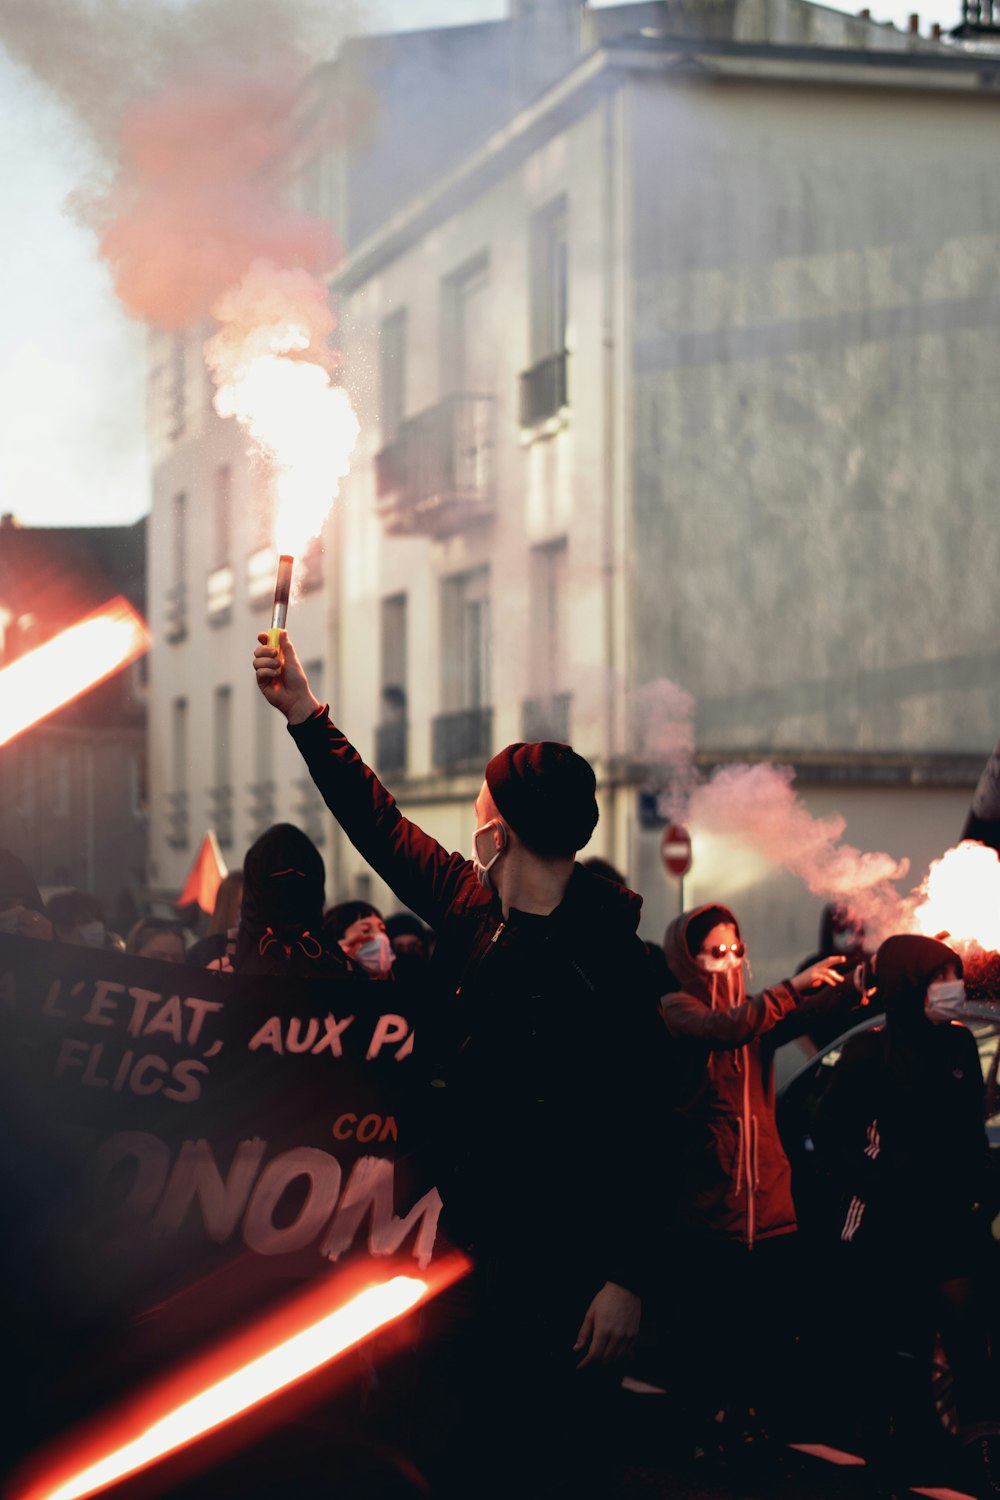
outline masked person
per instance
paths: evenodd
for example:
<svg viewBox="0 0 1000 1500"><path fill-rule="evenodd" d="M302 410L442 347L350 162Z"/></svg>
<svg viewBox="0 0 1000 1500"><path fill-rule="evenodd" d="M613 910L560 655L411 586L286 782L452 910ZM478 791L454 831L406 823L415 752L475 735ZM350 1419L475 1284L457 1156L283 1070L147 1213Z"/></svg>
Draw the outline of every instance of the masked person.
<svg viewBox="0 0 1000 1500"><path fill-rule="evenodd" d="M735 916L727 907L713 903L680 915L667 930L664 956L681 989L660 999L662 1019L675 1044L673 1081L680 1131L675 1237L678 1270L675 1285L682 1293L673 1311L688 1359L687 1382L698 1453L728 1459L756 1456L766 1444L765 1416L772 1423L780 1406L781 1364L790 1346L785 1289L793 1273L792 1255L796 1225L790 1166L779 1138L774 1111L773 1053L780 1040L804 1020L802 998L808 991L841 986L843 958L834 955L761 994L745 993L746 949Z"/></svg>
<svg viewBox="0 0 1000 1500"><path fill-rule="evenodd" d="M77 888L55 894L49 898L45 908L46 914L52 923L57 941L64 943L95 948L105 948L113 945L110 941L102 903L95 897Z"/></svg>
<svg viewBox="0 0 1000 1500"><path fill-rule="evenodd" d="M944 943L918 934L887 938L875 955L876 1005L885 1012L885 1024L847 1039L812 1131L819 1159L840 1189L839 1232L845 1311L852 1313L850 1357L865 1437L892 1482L907 1476L897 1472L944 1433L933 1411L931 1382L934 1339L939 1333L954 1376L955 1408L976 1490L1000 1494L1000 1459L985 1318L977 1290L989 1242L989 1168L983 1080L975 1038L959 1019L964 995L962 958Z"/></svg>
<svg viewBox="0 0 1000 1500"><path fill-rule="evenodd" d="M324 918L324 930L337 941L345 955L356 963L371 980L386 980L391 977L396 959L381 913L368 902L358 900L341 903L329 909Z"/></svg>
<svg viewBox="0 0 1000 1500"><path fill-rule="evenodd" d="M447 1338L426 1344L421 1376L426 1430L446 1426L425 1464L441 1495L604 1495L599 1441L608 1429L608 1388L600 1376L630 1355L638 1330L642 1289L659 1246L654 1233L655 1190L663 1171L654 1109L658 1028L643 946L637 935L640 898L577 867L574 854L588 842L598 818L594 772L568 745L542 743L509 745L489 762L475 805L472 859L448 851L408 819L315 698L292 646L282 633L282 658L262 640L253 657L259 688L283 714L325 802L357 849L402 902L438 934L429 974L436 998L435 1083L446 1114L438 1168L447 1232L473 1255L474 1269L448 1305ZM416 1054L428 1058L428 1043L418 1038ZM442 1298L427 1313L444 1317Z"/></svg>
<svg viewBox="0 0 1000 1500"><path fill-rule="evenodd" d="M338 944L323 931L325 867L321 854L306 834L292 824L282 823L268 828L248 850L244 863L244 885L233 966L236 973L307 977L343 976L350 968Z"/></svg>

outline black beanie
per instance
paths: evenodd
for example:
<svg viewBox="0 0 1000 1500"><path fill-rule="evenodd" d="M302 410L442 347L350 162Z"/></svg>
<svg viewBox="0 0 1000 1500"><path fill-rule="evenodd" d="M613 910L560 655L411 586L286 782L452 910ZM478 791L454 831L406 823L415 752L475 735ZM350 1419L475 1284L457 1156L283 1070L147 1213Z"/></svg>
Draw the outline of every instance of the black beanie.
<svg viewBox="0 0 1000 1500"><path fill-rule="evenodd" d="M570 856L587 844L600 817L596 799L596 779L591 765L566 744L554 742L518 743L507 746L490 760L485 771L485 780L500 814L529 849L543 856Z"/></svg>

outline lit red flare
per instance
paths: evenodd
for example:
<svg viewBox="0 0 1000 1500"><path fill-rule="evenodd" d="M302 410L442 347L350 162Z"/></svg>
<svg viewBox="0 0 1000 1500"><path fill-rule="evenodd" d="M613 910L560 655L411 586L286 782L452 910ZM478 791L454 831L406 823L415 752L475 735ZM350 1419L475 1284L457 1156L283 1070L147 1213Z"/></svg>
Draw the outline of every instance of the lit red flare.
<svg viewBox="0 0 1000 1500"><path fill-rule="evenodd" d="M279 1325L273 1317L262 1320L259 1329L251 1331L253 1356L245 1336L194 1367L126 1411L100 1417L76 1442L72 1458L32 1465L33 1473L4 1492L8 1500L80 1500L104 1491L190 1445L313 1374L465 1273L468 1262L457 1257L434 1268L425 1278L400 1275L367 1288L330 1310L330 1287L309 1295L283 1314Z"/></svg>
<svg viewBox="0 0 1000 1500"><path fill-rule="evenodd" d="M0 669L0 745L4 744L123 669L149 649L151 639L144 621L124 597L119 596L97 611Z"/></svg>

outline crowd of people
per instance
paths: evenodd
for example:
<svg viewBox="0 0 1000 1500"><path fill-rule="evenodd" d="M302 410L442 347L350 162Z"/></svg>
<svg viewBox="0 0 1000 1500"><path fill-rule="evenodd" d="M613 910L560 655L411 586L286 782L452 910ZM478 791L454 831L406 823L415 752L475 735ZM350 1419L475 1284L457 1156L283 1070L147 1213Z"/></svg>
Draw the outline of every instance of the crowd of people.
<svg viewBox="0 0 1000 1500"><path fill-rule="evenodd" d="M820 1353L824 1390L889 1494L904 1480L918 1425L952 1448L976 1493L1000 1493L998 1407L990 1345L991 1222L1000 1205L990 1173L978 1048L962 1017L963 959L946 941L896 934L868 953L861 923L843 906L824 911L819 951L780 984L747 993L747 949L736 913L717 901L681 913L660 946L638 939L641 899L606 861L579 858L599 821L594 770L567 745L512 744L489 760L477 799L470 856L448 851L406 817L313 695L290 640L275 651L262 636L253 660L260 691L280 713L333 817L405 909L387 916L364 900L324 908L325 868L315 844L289 823L267 829L221 886L208 932L194 942L177 921L149 916L118 937L88 893L63 891L44 904L25 864L0 850L0 930L253 975L362 978L419 996L421 1075L437 1093L433 1147L447 1240L470 1253L473 1273L426 1308L407 1395L415 1460L436 1495L609 1495L614 1403L637 1349L672 1394L692 1460L716 1471L779 1461L793 1411L802 1417L802 1288L822 1280L839 1316ZM775 1052L793 1036L821 1046L877 1011L883 1022L854 1031L842 1048L811 1133L832 1204L824 1236L799 1234L795 1183L775 1115ZM953 1381L946 1425L933 1404L934 1353L943 1346Z"/></svg>

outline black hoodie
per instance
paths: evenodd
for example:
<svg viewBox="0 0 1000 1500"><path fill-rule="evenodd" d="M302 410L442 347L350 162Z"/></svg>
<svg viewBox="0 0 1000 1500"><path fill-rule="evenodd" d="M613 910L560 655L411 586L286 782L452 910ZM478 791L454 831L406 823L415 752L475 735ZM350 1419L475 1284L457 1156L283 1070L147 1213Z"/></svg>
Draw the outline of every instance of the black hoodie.
<svg viewBox="0 0 1000 1500"><path fill-rule="evenodd" d="M444 1219L455 1238L482 1257L515 1263L550 1287L566 1282L595 1293L606 1280L639 1290L650 1274L657 1247L653 1233L667 1171L658 1127L663 1045L644 947L636 932L642 899L577 865L559 908L546 918L512 911L505 922L497 895L481 885L470 859L447 850L401 814L392 797L324 712L289 728L327 805L360 853L407 907L438 934L427 982L437 1012L434 1042L418 1037L415 1052L435 1063L432 1082L445 1105Z"/></svg>
<svg viewBox="0 0 1000 1500"><path fill-rule="evenodd" d="M918 935L896 935L883 942L875 958L876 1003L885 1013L885 1024L847 1040L812 1132L821 1160L840 1188L843 1208L837 1228L843 1242L867 1245L880 1256L900 1249L941 1276L964 1274L979 1229L976 1207L986 1192L988 1149L984 1126L984 1091L977 1046L969 1029L957 1022L934 1024L924 1012L928 983L948 963L963 971L959 955L939 941Z"/></svg>
<svg viewBox="0 0 1000 1500"><path fill-rule="evenodd" d="M339 944L323 931L325 868L321 855L306 834L290 823L273 824L251 846L244 863L244 886L234 965L236 973L305 977L343 976L349 969Z"/></svg>

